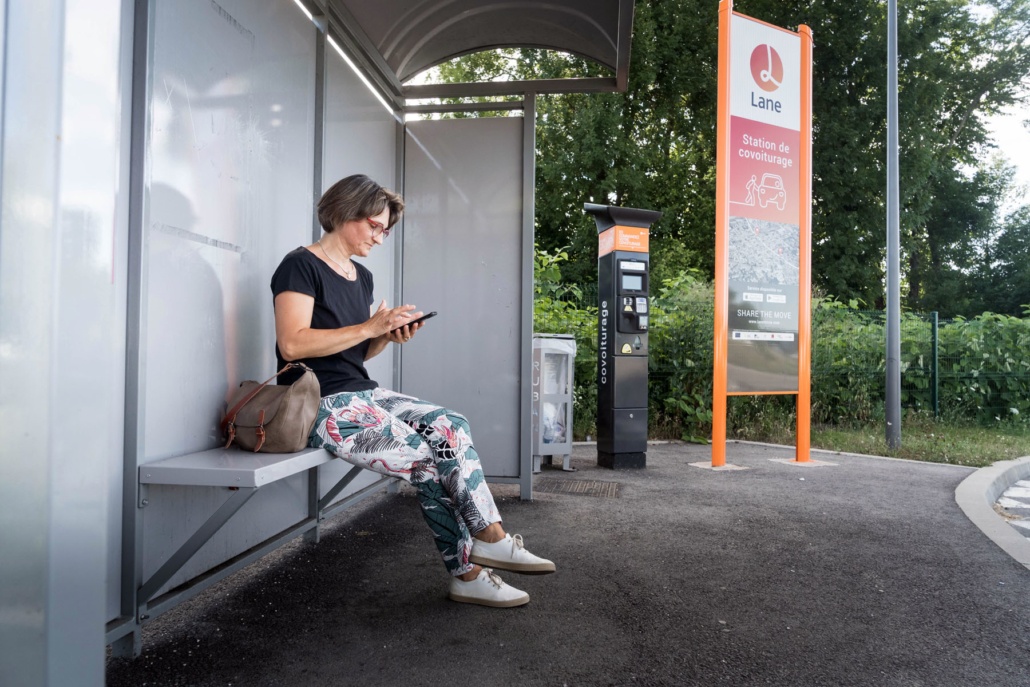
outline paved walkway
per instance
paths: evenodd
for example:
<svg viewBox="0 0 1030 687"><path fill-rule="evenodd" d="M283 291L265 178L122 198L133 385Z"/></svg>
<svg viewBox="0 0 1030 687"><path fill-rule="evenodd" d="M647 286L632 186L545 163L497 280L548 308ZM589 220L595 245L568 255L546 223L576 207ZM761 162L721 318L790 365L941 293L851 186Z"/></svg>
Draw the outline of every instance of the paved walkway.
<svg viewBox="0 0 1030 687"><path fill-rule="evenodd" d="M666 443L649 447L647 470L614 472L595 467L593 446L576 446L573 462L578 472L546 471L537 477L538 494L532 503L502 495L500 505L510 531L523 533L531 550L555 559L559 573L540 577L505 576L532 594L528 607L499 610L456 604L446 599L446 579L411 491L379 496L335 520L319 545L293 543L155 621L144 633L144 654L134 662L111 660L107 671L108 687L159 685L702 685L1026 686L1030 653L1030 573L979 531L955 504L955 488L972 470L960 467L851 456L819 456L837 466L803 467L771 461L792 457L791 449L731 444L728 461L749 469L721 473L688 466L711 459L708 447Z"/></svg>

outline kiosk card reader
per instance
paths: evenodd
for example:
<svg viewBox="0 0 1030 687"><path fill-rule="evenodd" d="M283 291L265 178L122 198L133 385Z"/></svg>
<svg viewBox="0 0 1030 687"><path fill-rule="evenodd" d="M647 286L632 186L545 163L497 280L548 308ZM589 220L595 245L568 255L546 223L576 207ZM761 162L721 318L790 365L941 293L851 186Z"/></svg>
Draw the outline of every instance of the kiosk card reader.
<svg viewBox="0 0 1030 687"><path fill-rule="evenodd" d="M597 419L598 465L614 469L646 467L648 384L649 274L648 232L651 224L661 216L660 212L630 208L585 204L584 209L595 218L599 234L598 282L598 415Z"/></svg>
<svg viewBox="0 0 1030 687"><path fill-rule="evenodd" d="M645 260L618 260L617 265L618 276L616 281L620 315L617 322L617 331L625 333L635 333L646 332L648 328L648 268L649 262Z"/></svg>

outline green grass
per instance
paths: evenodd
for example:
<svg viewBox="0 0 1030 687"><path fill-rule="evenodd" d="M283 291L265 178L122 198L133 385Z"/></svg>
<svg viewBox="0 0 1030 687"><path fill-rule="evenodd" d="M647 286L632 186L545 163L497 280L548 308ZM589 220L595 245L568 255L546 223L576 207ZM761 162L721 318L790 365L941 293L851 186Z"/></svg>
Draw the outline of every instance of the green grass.
<svg viewBox="0 0 1030 687"><path fill-rule="evenodd" d="M1004 422L986 426L967 419L935 419L929 415L907 411L902 420L901 447L895 451L887 448L883 421L861 426L812 425L810 437L811 448L976 467L984 467L998 461L1030 456L1030 422ZM796 417L790 404L758 397L740 397L748 400L742 403L738 401L736 409L728 420L727 439L794 445ZM653 439L679 439L707 443L708 435L701 439L685 436L677 419L659 415L652 419L648 436Z"/></svg>
<svg viewBox="0 0 1030 687"><path fill-rule="evenodd" d="M1030 455L1030 429L1025 425L1001 425L989 427L973 424L954 424L915 415L902 420L901 447L896 450L887 449L884 425L852 429L833 427L813 427L811 433L811 447L816 448L855 453L886 456L923 461L982 467L996 462Z"/></svg>
<svg viewBox="0 0 1030 687"><path fill-rule="evenodd" d="M902 420L901 447L896 450L887 449L884 422L855 427L826 425L811 427L810 447L828 450L979 467L986 466L998 461L1030 456L1030 423L999 423L987 426L963 419L945 420L914 412L906 412ZM795 443L795 417L791 409L766 402L752 404L731 423L727 438L790 445ZM672 438L673 430L667 427L664 432Z"/></svg>

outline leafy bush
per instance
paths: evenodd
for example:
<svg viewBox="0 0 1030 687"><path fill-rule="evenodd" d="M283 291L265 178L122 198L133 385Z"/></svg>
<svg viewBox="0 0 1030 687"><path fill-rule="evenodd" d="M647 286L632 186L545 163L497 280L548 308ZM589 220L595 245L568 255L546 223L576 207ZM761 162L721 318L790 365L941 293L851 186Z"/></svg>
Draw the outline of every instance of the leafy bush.
<svg viewBox="0 0 1030 687"><path fill-rule="evenodd" d="M681 271L673 278L664 280L656 296L652 297L649 337L649 416L652 434L666 434L692 441L706 441L711 432L712 413L714 292L710 284L691 271Z"/></svg>
<svg viewBox="0 0 1030 687"><path fill-rule="evenodd" d="M1002 421L1025 422L1030 408L1030 319L986 313L969 320L960 318L940 325L938 335L938 405L945 420L987 423ZM886 332L883 314L858 311L854 303L847 305L825 299L816 303L813 313L813 347L812 380L813 420L822 424L859 426L883 418ZM933 348L931 323L916 314L903 313L901 320L901 405L916 412L931 413L933 409Z"/></svg>
<svg viewBox="0 0 1030 687"><path fill-rule="evenodd" d="M649 435L653 438L678 438L706 442L711 433L712 415L714 292L712 284L688 269L664 280L651 299L649 374ZM1007 422L1028 423L1030 416L1030 319L986 313L970 320L959 319L939 326L939 404L944 418L951 421ZM855 428L882 421L884 416L885 357L885 326L883 314L859 310L859 304L820 297L812 301L812 418L813 424ZM568 260L567 248L553 253L537 249L535 263L534 331L573 334L577 343L574 400L574 435L579 438L596 433L597 305L585 302L586 285L571 285L561 282L561 265ZM932 410L933 360L930 324L918 315L904 312L901 323L902 404L909 410L925 414ZM793 395L730 397L727 409L727 433L732 437L788 441L796 424L796 404Z"/></svg>
<svg viewBox="0 0 1030 687"><path fill-rule="evenodd" d="M597 305L580 305L583 293L579 286L563 284L561 280L561 264L569 259L567 250L563 248L552 254L537 247L534 258L534 333L573 334L577 345L574 375L573 406L574 410L573 435L578 438L596 434L597 393L596 380L597 352Z"/></svg>
<svg viewBox="0 0 1030 687"><path fill-rule="evenodd" d="M817 424L845 425L853 427L865 425L883 415L883 390L885 375L885 344L883 323L873 316L859 312L855 301L846 304L830 299L816 299L813 304L811 377L812 421Z"/></svg>
<svg viewBox="0 0 1030 687"><path fill-rule="evenodd" d="M1006 420L1024 422L1030 417L1030 319L990 313L985 313L970 320L958 319L940 327L940 405L956 415L985 422Z"/></svg>

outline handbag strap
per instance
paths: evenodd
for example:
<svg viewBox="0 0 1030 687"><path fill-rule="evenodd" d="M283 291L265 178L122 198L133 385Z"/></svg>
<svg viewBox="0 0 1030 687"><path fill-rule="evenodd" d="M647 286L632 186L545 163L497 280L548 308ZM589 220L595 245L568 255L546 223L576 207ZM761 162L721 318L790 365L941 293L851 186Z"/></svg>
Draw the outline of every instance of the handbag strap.
<svg viewBox="0 0 1030 687"><path fill-rule="evenodd" d="M292 368L297 367L301 367L310 372L310 367L302 363L288 363L282 369L253 389L245 397L240 400L230 409L226 413L222 419L220 425L223 432L233 423L238 412L249 402L266 386L280 375Z"/></svg>

